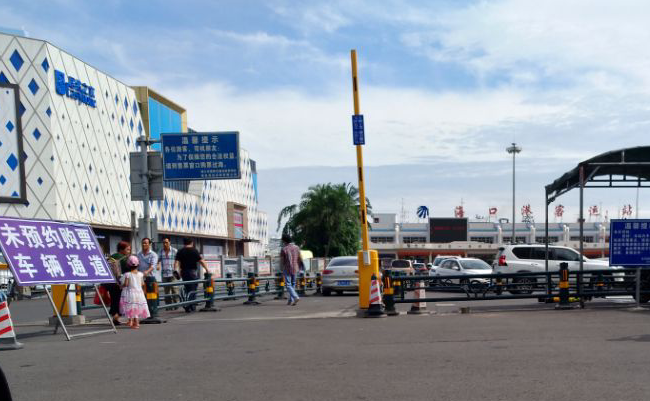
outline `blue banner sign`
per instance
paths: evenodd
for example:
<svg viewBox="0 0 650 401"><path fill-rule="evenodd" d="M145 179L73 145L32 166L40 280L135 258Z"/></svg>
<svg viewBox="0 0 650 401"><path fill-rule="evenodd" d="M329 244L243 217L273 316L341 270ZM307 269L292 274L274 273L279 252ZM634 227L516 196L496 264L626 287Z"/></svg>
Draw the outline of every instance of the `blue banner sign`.
<svg viewBox="0 0 650 401"><path fill-rule="evenodd" d="M364 122L363 115L352 115L353 138L353 145L364 145L365 143Z"/></svg>
<svg viewBox="0 0 650 401"><path fill-rule="evenodd" d="M611 220L610 227L610 265L617 266L650 266L650 219L627 219L625 220Z"/></svg>
<svg viewBox="0 0 650 401"><path fill-rule="evenodd" d="M168 181L175 180L208 180L241 179L240 162L239 132L220 132L198 133L193 132L181 134L162 134L161 139L163 162L163 179Z"/></svg>
<svg viewBox="0 0 650 401"><path fill-rule="evenodd" d="M72 99L78 100L79 103L85 104L96 109L95 88L76 79L70 76L67 77L67 81L64 73L55 69L54 73L56 93L62 96L66 96Z"/></svg>

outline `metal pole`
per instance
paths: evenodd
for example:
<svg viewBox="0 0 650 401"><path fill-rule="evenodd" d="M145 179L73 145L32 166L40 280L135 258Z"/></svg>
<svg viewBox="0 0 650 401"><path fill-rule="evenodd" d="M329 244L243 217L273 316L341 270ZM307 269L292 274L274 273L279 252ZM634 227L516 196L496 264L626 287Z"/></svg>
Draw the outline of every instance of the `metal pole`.
<svg viewBox="0 0 650 401"><path fill-rule="evenodd" d="M148 155L148 142L145 136L140 136L137 141L140 145L141 150L142 168L142 178L144 192L143 207L143 216L144 230L142 230L144 237L149 238L151 237L149 194L149 188Z"/></svg>
<svg viewBox="0 0 650 401"><path fill-rule="evenodd" d="M512 232L511 243L514 244L516 243L515 220L515 211L516 207L515 200L515 192L516 188L515 179L515 155L520 152L521 152L522 148L517 146L513 141L512 145L506 149L508 153L512 153L513 159L512 165L513 165L512 172L513 170L512 177L512 189L513 187L512 196Z"/></svg>
<svg viewBox="0 0 650 401"><path fill-rule="evenodd" d="M579 267L580 273L578 277L578 292L580 300L580 304L581 308L584 308L584 300L582 296L582 288L584 260L584 243L583 239L584 233L584 210L583 212L584 204L584 166L581 165L579 169L580 192L579 201L580 205L579 220L579 230L580 240L579 244L580 254L580 258Z"/></svg>
<svg viewBox="0 0 650 401"><path fill-rule="evenodd" d="M551 282L548 270L549 254L548 255L549 249L549 227L548 210L549 204L547 195L545 195L545 270L547 285L547 294L550 295L551 293Z"/></svg>
<svg viewBox="0 0 650 401"><path fill-rule="evenodd" d="M636 297L636 308L639 309L642 307L640 305L641 301L641 290L640 292L641 284L641 266L637 266L636 275L636 285L635 289Z"/></svg>
<svg viewBox="0 0 650 401"><path fill-rule="evenodd" d="M367 221L367 215L364 178L363 171L363 156L362 145L356 145L357 162L360 210L361 218L361 236L364 251L369 251L369 237ZM354 114L359 116L360 112L358 89L357 67L356 50L351 50L352 75L353 81Z"/></svg>

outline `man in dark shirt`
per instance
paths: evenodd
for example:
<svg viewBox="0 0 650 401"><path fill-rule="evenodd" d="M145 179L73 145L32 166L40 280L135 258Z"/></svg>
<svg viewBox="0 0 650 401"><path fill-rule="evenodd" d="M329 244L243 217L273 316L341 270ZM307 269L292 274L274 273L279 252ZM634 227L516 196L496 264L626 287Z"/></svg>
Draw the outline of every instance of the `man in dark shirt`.
<svg viewBox="0 0 650 401"><path fill-rule="evenodd" d="M189 238L184 238L184 247L177 251L174 266L175 270L180 270L180 275L183 281L190 281L198 279L198 268L197 264L201 264L201 265L206 273L208 272L207 265L198 251L194 246L193 240ZM198 283L193 283L184 285L188 300L194 300L196 297L196 292L198 287ZM195 305L184 306L186 313L194 312L195 308Z"/></svg>

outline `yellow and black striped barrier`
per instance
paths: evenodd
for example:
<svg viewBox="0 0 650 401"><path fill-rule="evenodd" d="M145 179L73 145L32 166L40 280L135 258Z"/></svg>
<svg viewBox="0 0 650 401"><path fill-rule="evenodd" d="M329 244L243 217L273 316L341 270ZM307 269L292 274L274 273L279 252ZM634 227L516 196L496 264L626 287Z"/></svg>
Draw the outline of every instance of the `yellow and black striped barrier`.
<svg viewBox="0 0 650 401"><path fill-rule="evenodd" d="M140 322L146 324L159 324L163 322L158 317L158 284L154 276L145 276L145 286L147 303L150 313L150 317L145 319Z"/></svg>
<svg viewBox="0 0 650 401"><path fill-rule="evenodd" d="M243 303L245 305L258 305L261 303L256 300L256 292L258 285L259 287L259 282L256 277L255 273L249 272L247 277L247 281L246 281L248 289L248 300Z"/></svg>
<svg viewBox="0 0 650 401"><path fill-rule="evenodd" d="M569 277L568 264L569 263L565 262L560 263L560 267L559 274L560 272L559 291L559 301L555 308L559 310L564 310L572 308L569 297Z"/></svg>
<svg viewBox="0 0 650 401"><path fill-rule="evenodd" d="M277 294L274 298L275 299L286 299L284 292L285 284L284 280L284 276L282 272L278 272L277 274L276 272L275 282Z"/></svg>
<svg viewBox="0 0 650 401"><path fill-rule="evenodd" d="M214 307L214 281L212 277L212 274L208 272L209 273L205 273L204 282L204 297L206 301L204 307L198 311L202 312L216 312L221 310Z"/></svg>

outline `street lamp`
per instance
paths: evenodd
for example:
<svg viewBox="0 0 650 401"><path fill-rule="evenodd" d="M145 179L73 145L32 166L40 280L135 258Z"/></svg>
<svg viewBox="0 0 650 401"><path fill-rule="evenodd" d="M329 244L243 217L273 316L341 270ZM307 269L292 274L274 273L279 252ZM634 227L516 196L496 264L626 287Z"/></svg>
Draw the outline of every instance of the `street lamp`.
<svg viewBox="0 0 650 401"><path fill-rule="evenodd" d="M515 157L517 153L521 152L522 148L516 145L516 143L512 143L512 145L505 150L513 155L512 181L512 232L511 243L516 243L515 230Z"/></svg>

